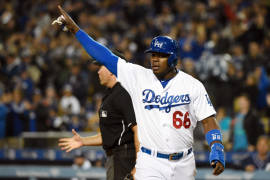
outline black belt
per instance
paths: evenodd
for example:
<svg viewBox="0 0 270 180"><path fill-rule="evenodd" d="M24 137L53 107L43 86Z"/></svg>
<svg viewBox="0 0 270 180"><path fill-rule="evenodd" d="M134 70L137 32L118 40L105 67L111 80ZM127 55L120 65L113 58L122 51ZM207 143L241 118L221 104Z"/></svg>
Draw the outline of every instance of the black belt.
<svg viewBox="0 0 270 180"><path fill-rule="evenodd" d="M112 152L113 149L106 149L105 151L107 156L111 156L113 154L113 150Z"/></svg>
<svg viewBox="0 0 270 180"><path fill-rule="evenodd" d="M156 157L161 158L167 159L170 160L178 160L182 158L184 154L184 152L173 153L171 154L166 154L158 152L157 151ZM141 151L147 154L151 155L151 151L152 153L151 149L145 148L146 147L141 147ZM192 148L188 149L187 155L188 155L192 152Z"/></svg>
<svg viewBox="0 0 270 180"><path fill-rule="evenodd" d="M120 150L126 149L133 148L135 149L134 142L131 143L123 144L119 146L115 146L111 148L105 149L106 154L107 156L111 156L113 153L114 152Z"/></svg>

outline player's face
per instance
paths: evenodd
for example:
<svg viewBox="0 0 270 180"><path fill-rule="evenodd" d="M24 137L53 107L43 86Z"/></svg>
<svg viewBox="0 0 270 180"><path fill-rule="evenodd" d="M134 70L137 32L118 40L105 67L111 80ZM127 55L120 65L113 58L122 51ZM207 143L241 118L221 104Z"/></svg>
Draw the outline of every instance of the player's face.
<svg viewBox="0 0 270 180"><path fill-rule="evenodd" d="M101 66L99 70L98 71L99 78L101 86L102 85L107 86L111 80L112 74L105 66Z"/></svg>
<svg viewBox="0 0 270 180"><path fill-rule="evenodd" d="M165 76L170 70L170 68L168 66L168 61L167 63L169 55L167 54L162 53L152 52L151 59L151 65L153 73L159 78L161 78Z"/></svg>

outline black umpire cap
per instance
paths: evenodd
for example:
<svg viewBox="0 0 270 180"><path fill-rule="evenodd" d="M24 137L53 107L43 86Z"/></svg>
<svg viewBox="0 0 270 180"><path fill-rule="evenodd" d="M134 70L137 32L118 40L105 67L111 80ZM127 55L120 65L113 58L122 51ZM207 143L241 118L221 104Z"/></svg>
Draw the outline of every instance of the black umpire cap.
<svg viewBox="0 0 270 180"><path fill-rule="evenodd" d="M91 63L98 66L102 66L103 65L99 62L95 60L92 60Z"/></svg>

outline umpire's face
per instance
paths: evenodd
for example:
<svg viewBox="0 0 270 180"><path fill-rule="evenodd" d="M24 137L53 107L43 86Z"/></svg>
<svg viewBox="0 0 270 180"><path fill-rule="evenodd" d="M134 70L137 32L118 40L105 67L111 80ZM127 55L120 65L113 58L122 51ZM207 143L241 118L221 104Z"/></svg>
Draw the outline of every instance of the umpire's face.
<svg viewBox="0 0 270 180"><path fill-rule="evenodd" d="M169 66L168 65L168 59L169 55L167 54L155 52L152 52L151 59L151 67L153 72L159 79L163 79L163 78L170 70Z"/></svg>
<svg viewBox="0 0 270 180"><path fill-rule="evenodd" d="M99 69L98 72L100 83L100 84L105 86L108 87L108 86L113 79L113 75L114 76L106 67L102 65Z"/></svg>

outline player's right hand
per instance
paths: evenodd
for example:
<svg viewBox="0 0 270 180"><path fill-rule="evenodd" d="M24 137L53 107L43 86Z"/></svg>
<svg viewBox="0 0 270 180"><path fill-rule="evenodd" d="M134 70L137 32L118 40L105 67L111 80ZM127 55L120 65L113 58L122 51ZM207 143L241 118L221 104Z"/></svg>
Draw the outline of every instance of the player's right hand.
<svg viewBox="0 0 270 180"><path fill-rule="evenodd" d="M69 152L73 150L74 149L76 149L82 147L83 145L82 137L73 129L72 128L73 137L71 138L63 138L59 139L59 141L58 146L61 147L61 150L66 150L64 151Z"/></svg>
<svg viewBox="0 0 270 180"><path fill-rule="evenodd" d="M57 18L57 19L53 21L52 25L57 24L61 26L64 25L64 27L68 29L71 32L75 34L80 29L79 27L73 20L65 10L59 5L58 4L58 8L61 14L62 15Z"/></svg>

